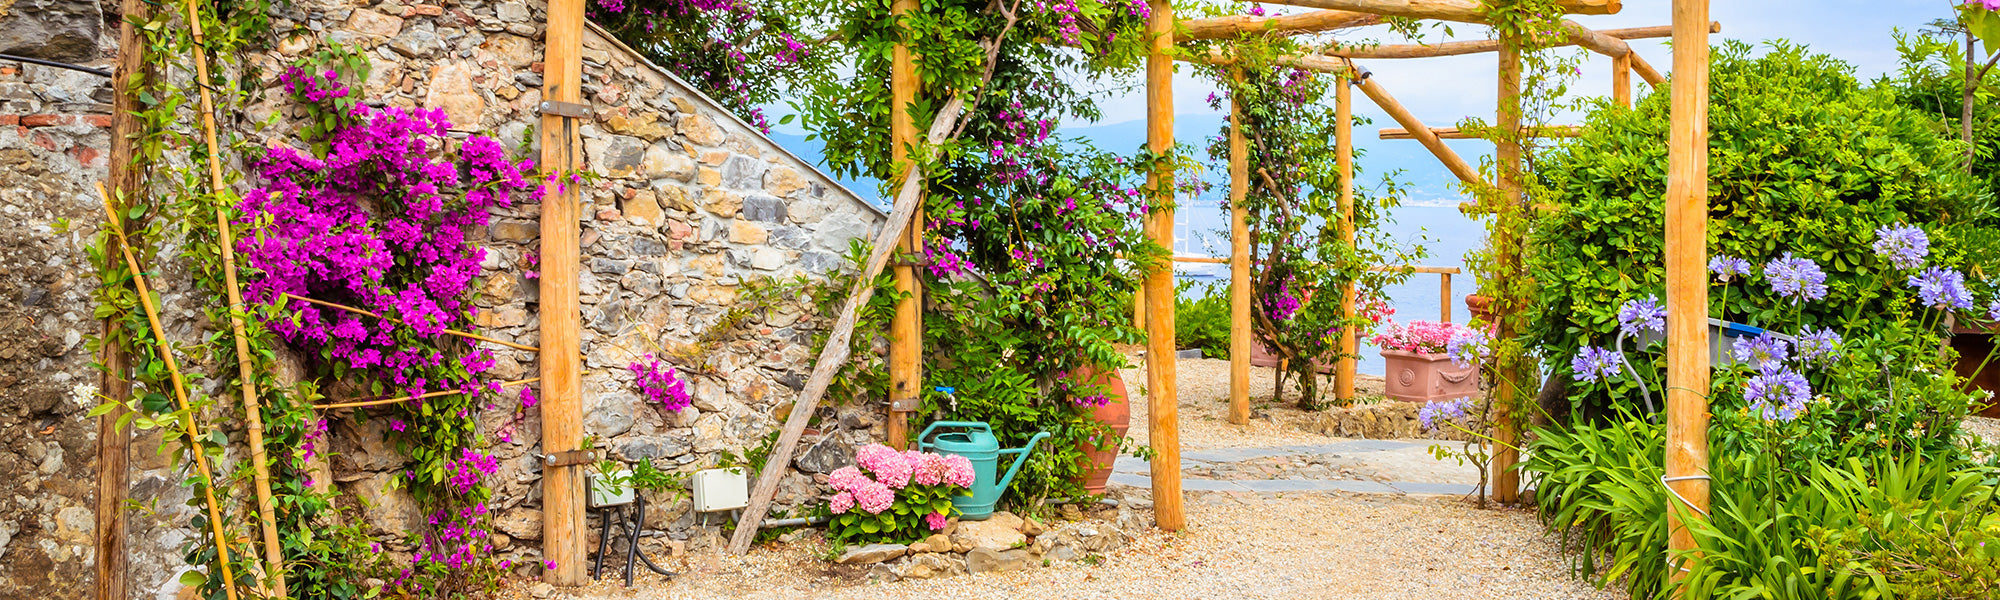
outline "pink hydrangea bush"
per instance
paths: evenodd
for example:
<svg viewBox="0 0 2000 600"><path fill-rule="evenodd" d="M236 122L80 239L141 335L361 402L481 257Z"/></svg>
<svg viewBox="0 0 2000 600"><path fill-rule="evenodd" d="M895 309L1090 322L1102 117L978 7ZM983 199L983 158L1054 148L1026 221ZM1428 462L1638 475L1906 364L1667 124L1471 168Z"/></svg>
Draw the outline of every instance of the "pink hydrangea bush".
<svg viewBox="0 0 2000 600"><path fill-rule="evenodd" d="M971 462L963 456L910 451L898 451L880 444L872 444L856 450L856 466L842 467L829 474L827 485L835 491L828 499L829 536L844 543L859 544L891 542L910 543L944 528L955 509L953 499L973 484L975 475Z"/></svg>
<svg viewBox="0 0 2000 600"><path fill-rule="evenodd" d="M1449 323L1439 323L1419 320L1400 325L1392 324L1387 331L1372 338L1372 343L1385 350L1396 350L1424 354L1442 354L1447 352L1452 339L1471 330L1460 325Z"/></svg>

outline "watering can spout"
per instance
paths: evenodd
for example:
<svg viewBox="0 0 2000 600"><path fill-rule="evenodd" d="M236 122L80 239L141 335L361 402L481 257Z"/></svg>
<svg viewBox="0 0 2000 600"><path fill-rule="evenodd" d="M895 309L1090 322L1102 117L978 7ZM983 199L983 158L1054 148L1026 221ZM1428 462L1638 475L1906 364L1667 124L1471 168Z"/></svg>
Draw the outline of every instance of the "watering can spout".
<svg viewBox="0 0 2000 600"><path fill-rule="evenodd" d="M997 484L1000 489L1005 490L1020 468L1024 463L1026 458L1040 441L1050 436L1049 432L1039 432L1032 437L1026 446L1021 448L1000 450L1000 454L1017 454L1016 458L1007 471Z"/></svg>

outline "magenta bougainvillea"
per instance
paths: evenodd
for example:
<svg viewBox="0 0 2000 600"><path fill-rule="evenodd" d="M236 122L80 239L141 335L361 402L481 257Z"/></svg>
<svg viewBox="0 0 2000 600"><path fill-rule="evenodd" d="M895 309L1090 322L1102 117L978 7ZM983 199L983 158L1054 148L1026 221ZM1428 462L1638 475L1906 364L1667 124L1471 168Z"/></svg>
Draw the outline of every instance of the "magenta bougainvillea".
<svg viewBox="0 0 2000 600"><path fill-rule="evenodd" d="M653 355L648 354L643 361L631 363L628 368L635 375L635 383L643 395L650 401L659 404L665 411L677 411L690 405L692 398L675 369L670 366L663 367L662 363Z"/></svg>

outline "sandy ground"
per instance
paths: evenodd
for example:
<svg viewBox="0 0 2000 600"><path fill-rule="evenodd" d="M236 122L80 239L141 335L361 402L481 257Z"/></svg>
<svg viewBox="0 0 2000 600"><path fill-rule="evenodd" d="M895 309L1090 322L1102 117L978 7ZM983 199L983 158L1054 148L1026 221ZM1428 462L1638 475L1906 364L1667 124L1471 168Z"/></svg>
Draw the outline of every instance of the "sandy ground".
<svg viewBox="0 0 2000 600"><path fill-rule="evenodd" d="M1288 381L1283 401L1273 401L1274 368L1252 368L1250 391L1251 421L1243 426L1228 424L1229 394L1229 361L1213 359L1184 359L1177 362L1179 440L1184 448L1256 447L1322 443L1335 438L1298 429L1297 422L1314 418L1317 414L1297 409L1298 391L1295 381ZM1141 360L1141 367L1120 371L1131 393L1132 425L1127 437L1141 443L1147 442L1146 371ZM1357 397L1360 402L1380 401L1384 382L1379 376L1363 375L1357 378ZM1332 380L1331 375L1321 378L1322 403L1332 402Z"/></svg>

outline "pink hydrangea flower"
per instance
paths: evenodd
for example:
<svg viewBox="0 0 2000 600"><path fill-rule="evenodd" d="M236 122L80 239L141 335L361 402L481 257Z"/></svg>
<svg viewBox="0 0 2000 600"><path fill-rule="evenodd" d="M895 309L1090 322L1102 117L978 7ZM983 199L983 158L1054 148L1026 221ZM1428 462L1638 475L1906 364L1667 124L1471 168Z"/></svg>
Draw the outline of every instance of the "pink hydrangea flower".
<svg viewBox="0 0 2000 600"><path fill-rule="evenodd" d="M925 520L928 527L933 531L942 530L948 523L948 519L942 512L934 512L925 516Z"/></svg>
<svg viewBox="0 0 2000 600"><path fill-rule="evenodd" d="M903 453L880 444L871 444L858 450L856 456L857 463L864 469L875 475L878 481L890 488L900 489L910 482L912 466Z"/></svg>
<svg viewBox="0 0 2000 600"><path fill-rule="evenodd" d="M893 506L895 499L895 492L888 487L880 483L871 481L852 492L856 505L866 512L873 514L879 514Z"/></svg>
<svg viewBox="0 0 2000 600"><path fill-rule="evenodd" d="M957 455L950 455L944 458L947 462L947 469L943 478L946 484L956 487L969 487L974 483L976 475L970 460L963 456Z"/></svg>
<svg viewBox="0 0 2000 600"><path fill-rule="evenodd" d="M912 476L913 482L919 485L934 486L943 483L949 467L944 456L937 454L925 453L916 461Z"/></svg>
<svg viewBox="0 0 2000 600"><path fill-rule="evenodd" d="M834 495L829 501L829 510L834 514L845 514L855 506L856 502L854 496L849 492L843 491Z"/></svg>
<svg viewBox="0 0 2000 600"><path fill-rule="evenodd" d="M855 491L866 484L873 483L870 479L856 468L850 466L837 469L829 474L829 485L837 490L850 492Z"/></svg>

